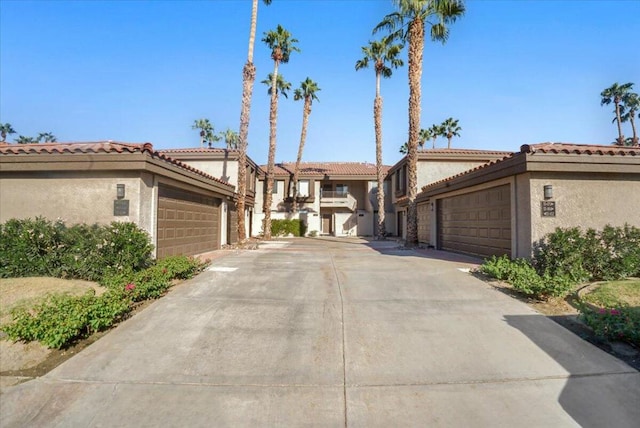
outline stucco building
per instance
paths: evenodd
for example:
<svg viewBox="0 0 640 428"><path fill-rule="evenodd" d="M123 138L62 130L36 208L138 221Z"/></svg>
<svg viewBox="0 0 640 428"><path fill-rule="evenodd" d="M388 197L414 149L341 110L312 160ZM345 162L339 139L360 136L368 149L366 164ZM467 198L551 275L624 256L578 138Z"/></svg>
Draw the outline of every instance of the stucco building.
<svg viewBox="0 0 640 428"><path fill-rule="evenodd" d="M435 248L484 256L506 254L512 257L531 257L533 245L558 227L576 227L602 229L605 225L620 226L627 224L640 227L640 150L636 147L601 146L554 143L522 145L520 151L507 157L425 186L416 198L419 214L419 240Z"/></svg>
<svg viewBox="0 0 640 428"><path fill-rule="evenodd" d="M234 187L227 182L154 150L152 144L134 144L104 141L83 143L9 144L0 145L0 223L12 218L33 218L41 216L51 220L61 219L68 224L81 223L98 223L107 224L113 221L133 222L149 233L158 257L176 254L195 255L217 249L227 242L227 226L223 213L233 204Z"/></svg>
<svg viewBox="0 0 640 428"><path fill-rule="evenodd" d="M299 194L299 212L294 214L292 210L292 182L295 163L282 163L276 165L274 173L274 184L271 211L271 219L285 219L300 218L307 224L307 232L315 232L322 235L343 236L373 236L377 222L377 183L376 166L370 163L350 162L303 162L300 167L298 184ZM256 211L261 214L254 216L253 231L262 231L263 209L263 198L257 198ZM387 216L386 225L393 226L391 205L387 204L385 212ZM259 176L258 191L263 192L266 187L265 174ZM266 166L262 166L261 170L266 172ZM386 173L389 167L385 165L384 172ZM387 195L390 189L385 189Z"/></svg>
<svg viewBox="0 0 640 428"><path fill-rule="evenodd" d="M426 149L418 151L417 168L417 184L418 190L424 186L490 162L509 156L513 152L484 150L456 149ZM389 169L387 179L390 183L390 202L393 206L395 221L388 230L392 233L402 238L406 238L406 213L408 206L407 188L408 190L407 157L405 156ZM423 216L424 212L419 212L418 216Z"/></svg>

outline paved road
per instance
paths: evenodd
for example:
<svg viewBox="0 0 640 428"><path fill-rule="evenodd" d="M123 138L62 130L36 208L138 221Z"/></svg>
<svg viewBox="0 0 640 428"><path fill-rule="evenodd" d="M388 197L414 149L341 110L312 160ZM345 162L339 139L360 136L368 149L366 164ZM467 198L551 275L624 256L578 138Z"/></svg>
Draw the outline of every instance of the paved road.
<svg viewBox="0 0 640 428"><path fill-rule="evenodd" d="M263 245L260 250L233 253L215 260L211 270L182 285L44 377L16 386L0 397L0 426L122 427L279 426L391 427L395 426L562 427L567 426L638 427L640 423L640 373L589 344L524 305L496 291L461 270L471 266L471 260L439 253L396 250L394 243L374 243L353 239L300 239Z"/></svg>

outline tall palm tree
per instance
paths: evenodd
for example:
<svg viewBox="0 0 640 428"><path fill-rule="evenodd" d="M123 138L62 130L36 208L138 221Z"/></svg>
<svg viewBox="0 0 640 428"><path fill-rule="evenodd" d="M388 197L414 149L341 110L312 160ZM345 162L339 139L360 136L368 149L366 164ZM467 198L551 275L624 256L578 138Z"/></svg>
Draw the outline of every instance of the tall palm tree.
<svg viewBox="0 0 640 428"><path fill-rule="evenodd" d="M39 133L37 139L38 143L45 142L56 142L57 138L50 132L47 132L43 133Z"/></svg>
<svg viewBox="0 0 640 428"><path fill-rule="evenodd" d="M629 92L623 98L624 105L626 113L621 117L622 122L630 121L632 128L633 136L631 139L631 145L636 146L640 145L635 124L635 120L636 114L640 109L640 98L637 93ZM640 119L640 114L638 116Z"/></svg>
<svg viewBox="0 0 640 428"><path fill-rule="evenodd" d="M407 233L406 246L418 246L417 223L417 207L415 201L417 194L417 150L419 138L421 107L421 84L423 56L425 33L425 26L429 27L432 40L445 43L448 38L449 32L447 25L453 22L464 14L465 8L463 0L394 0L397 11L385 16L382 22L375 27L374 33L382 29L386 29L392 32L393 37L408 41L409 109L409 126L407 163L408 167L408 192Z"/></svg>
<svg viewBox="0 0 640 428"><path fill-rule="evenodd" d="M363 58L357 61L355 66L356 70L368 68L369 62L373 63L376 80L376 89L374 103L374 126L376 142L377 197L378 209L377 239L381 240L385 239L386 231L385 225L384 182L382 151L382 116L383 100L380 94L380 89L381 77L388 78L392 77L392 70L402 66L404 64L402 59L398 58L404 46L401 44L394 44L394 39L390 36L386 36L378 41L370 41L368 46L362 47Z"/></svg>
<svg viewBox="0 0 640 428"><path fill-rule="evenodd" d="M224 141L226 145L226 149L229 150L234 149L238 149L238 142L239 136L237 132L227 128L226 130L219 133L219 139Z"/></svg>
<svg viewBox="0 0 640 428"><path fill-rule="evenodd" d="M302 126L297 158L293 176L293 201L292 206L294 214L297 211L298 183L299 170L305 143L308 125L308 119L311 112L311 107L314 100L320 101L315 93L321 90L318 86L316 82L307 77L294 92L294 101L304 100Z"/></svg>
<svg viewBox="0 0 640 428"><path fill-rule="evenodd" d="M263 233L264 239L271 239L271 208L275 161L276 143L277 112L278 88L278 68L281 63L288 63L290 58L291 53L300 51L296 44L298 40L292 37L291 34L279 24L276 29L265 33L265 37L261 40L268 46L271 51L271 57L274 62L274 70L270 75L271 81L270 96L271 94L270 111L270 130L268 160L266 178L266 188L264 210Z"/></svg>
<svg viewBox="0 0 640 428"><path fill-rule="evenodd" d="M0 132L1 142L6 142L6 139L8 135L15 134L16 132L10 123L1 123L0 126Z"/></svg>
<svg viewBox="0 0 640 428"><path fill-rule="evenodd" d="M253 61L253 57L257 22L258 0L253 0L247 61L243 68L243 83L242 102L238 140L239 155L238 156L238 171L237 202L238 222L237 226L238 232L238 239L241 243L246 240L245 218L244 213L245 209L246 191L246 155L252 93L256 75L256 71ZM269 5L272 0L263 0L264 4Z"/></svg>
<svg viewBox="0 0 640 428"><path fill-rule="evenodd" d="M621 119L622 114L621 107L621 103L626 94L632 89L634 83L628 83L620 85L616 82L611 87L607 88L601 92L601 105L609 105L612 101L615 106L615 116L614 120L617 124L619 137L616 141L618 145L624 145L625 141L621 125L622 120Z"/></svg>
<svg viewBox="0 0 640 428"><path fill-rule="evenodd" d="M451 147L451 140L454 136L458 137L460 136L459 132L463 129L458 125L459 119L454 119L450 117L443 122L441 126L444 131L444 135L448 141L447 148L450 149Z"/></svg>
<svg viewBox="0 0 640 428"><path fill-rule="evenodd" d="M207 118L203 118L195 120L193 126L192 124L192 129L199 129L200 143L200 148L204 147L204 143L209 143L209 147L213 141L219 141L219 137L215 135L213 126Z"/></svg>

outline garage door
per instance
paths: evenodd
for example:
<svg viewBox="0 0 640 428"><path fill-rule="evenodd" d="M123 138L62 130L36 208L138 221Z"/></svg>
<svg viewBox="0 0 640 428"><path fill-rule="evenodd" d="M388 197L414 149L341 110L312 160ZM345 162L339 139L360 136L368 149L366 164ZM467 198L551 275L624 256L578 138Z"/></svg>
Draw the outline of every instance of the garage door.
<svg viewBox="0 0 640 428"><path fill-rule="evenodd" d="M227 234L228 244L233 244L238 242L238 215L235 204L231 202L227 205L228 207Z"/></svg>
<svg viewBox="0 0 640 428"><path fill-rule="evenodd" d="M218 249L219 241L220 199L166 186L159 186L157 226L157 258L173 255L194 255Z"/></svg>
<svg viewBox="0 0 640 428"><path fill-rule="evenodd" d="M466 253L485 257L493 255L511 254L511 226L510 185L505 185L484 190L442 199L438 205L438 219L439 249Z"/></svg>
<svg viewBox="0 0 640 428"><path fill-rule="evenodd" d="M418 238L419 242L430 244L431 243L430 236L430 202L426 202L417 204L418 226Z"/></svg>

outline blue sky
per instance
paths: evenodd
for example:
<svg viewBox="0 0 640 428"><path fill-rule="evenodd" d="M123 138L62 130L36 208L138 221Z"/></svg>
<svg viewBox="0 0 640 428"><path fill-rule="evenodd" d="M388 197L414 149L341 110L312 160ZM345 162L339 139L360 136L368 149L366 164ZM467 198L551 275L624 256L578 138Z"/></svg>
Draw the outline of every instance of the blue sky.
<svg viewBox="0 0 640 428"><path fill-rule="evenodd" d="M152 142L157 149L199 146L198 133L190 128L195 118L209 118L217 130L239 127L242 66L246 60L251 4L249 0L175 1L26 1L0 0L0 123L10 122L19 134L33 136L49 130L61 141L113 140L131 142ZM450 117L459 118L463 136L453 140L453 147L517 151L521 144L551 141L609 145L617 135L610 106L601 107L599 93L614 82L636 82L635 92L640 92L640 51L637 40L640 28L640 1L585 1L467 0L467 14L452 26L448 44L426 43L423 76L422 123L424 128ZM273 0L271 7L260 4L255 59L258 79L254 90L249 137L249 154L257 163L266 164L269 131L267 87L259 83L274 68L266 47L260 40L265 32L281 24L299 40L300 50L279 71L296 87L308 76L320 84L319 102L313 104L304 159L312 161L375 161L375 151L372 112L375 83L373 69L355 71L354 66L375 25L394 8L389 0ZM408 87L406 65L382 82L385 163L392 164L401 158L397 148L406 140ZM280 99L276 162L295 160L302 118L302 102ZM632 134L628 123L624 134Z"/></svg>

